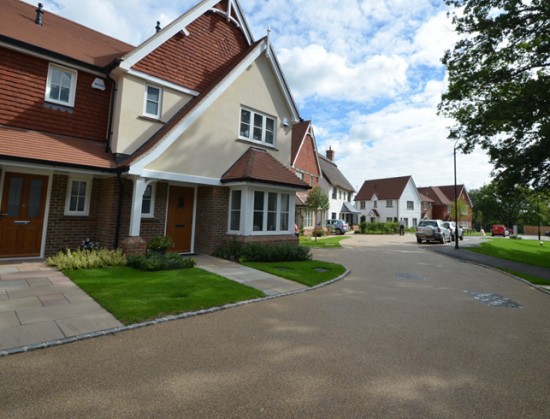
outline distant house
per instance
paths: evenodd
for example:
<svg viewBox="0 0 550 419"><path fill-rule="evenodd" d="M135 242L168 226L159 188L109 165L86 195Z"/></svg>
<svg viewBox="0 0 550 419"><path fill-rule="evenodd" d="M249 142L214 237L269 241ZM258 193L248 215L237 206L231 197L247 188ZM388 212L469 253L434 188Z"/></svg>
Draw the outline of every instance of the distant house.
<svg viewBox="0 0 550 419"><path fill-rule="evenodd" d="M315 137L311 121L302 121L292 125L291 168L299 179L303 181L313 188L319 185L321 174L321 170L319 162ZM297 226L307 234L314 228L314 216L313 211L308 210L305 206L308 194L311 190L296 192L296 213L295 217ZM319 216L317 221L322 220Z"/></svg>
<svg viewBox="0 0 550 419"><path fill-rule="evenodd" d="M156 235L170 235L175 242L174 253L211 253L228 238L243 241L297 243L294 231L296 192L309 190L311 182L299 179L290 167L293 125L302 121L268 36L255 41L238 0L203 0L136 47L100 33L19 0L0 0L0 82L3 92L0 101L0 258L45 257L67 247L75 248L88 237L106 247L119 247L128 253L144 253L147 240Z"/></svg>
<svg viewBox="0 0 550 419"><path fill-rule="evenodd" d="M396 222L403 220L407 227L416 226L421 216L421 198L411 175L399 177L369 180L365 181L355 198L356 206L367 222Z"/></svg>
<svg viewBox="0 0 550 419"><path fill-rule="evenodd" d="M455 215L452 210L454 202L455 190L455 185L448 185L444 186L439 186L419 187L418 190L422 199L422 218L427 218L447 220L455 220ZM470 198L464 185L457 185L457 194L459 202L459 224L466 229L472 228L473 206Z"/></svg>
<svg viewBox="0 0 550 419"><path fill-rule="evenodd" d="M359 212L355 207L353 197L355 190L340 170L334 161L334 151L330 146L326 153L326 157L319 154L319 158L322 174L322 178L319 185L326 191L329 197L329 209L326 215L326 219L341 219L352 225L358 224Z"/></svg>

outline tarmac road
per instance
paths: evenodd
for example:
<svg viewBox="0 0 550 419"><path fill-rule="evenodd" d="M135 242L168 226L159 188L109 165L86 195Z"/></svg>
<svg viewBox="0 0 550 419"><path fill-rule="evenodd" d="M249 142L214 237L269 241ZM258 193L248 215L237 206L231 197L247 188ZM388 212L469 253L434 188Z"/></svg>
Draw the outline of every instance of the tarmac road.
<svg viewBox="0 0 550 419"><path fill-rule="evenodd" d="M413 236L378 238L355 236L345 241L345 249L315 251L315 258L339 262L351 268L350 275L338 283L307 292L109 336L0 358L0 418L53 417L133 417L222 417L226 418L285 417L416 417L458 418L473 417L549 417L550 408L550 296L500 272L448 258L417 246ZM493 305L475 298L470 292L481 292Z"/></svg>

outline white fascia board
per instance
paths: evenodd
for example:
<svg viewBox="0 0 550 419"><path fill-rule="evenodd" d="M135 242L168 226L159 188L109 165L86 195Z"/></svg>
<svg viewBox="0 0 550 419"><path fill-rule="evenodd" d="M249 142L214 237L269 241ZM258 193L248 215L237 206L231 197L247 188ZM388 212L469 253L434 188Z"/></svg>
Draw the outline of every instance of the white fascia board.
<svg viewBox="0 0 550 419"><path fill-rule="evenodd" d="M166 172L151 170L143 170L139 175L145 178L160 180L177 182L193 184L197 184L215 186L223 186L218 178L214 178L177 173L170 172ZM136 173L128 172L131 175Z"/></svg>
<svg viewBox="0 0 550 419"><path fill-rule="evenodd" d="M26 169L44 171L56 173L73 173L93 175L105 175L116 174L112 170L90 169L86 169L75 167L60 165L54 162L50 163L42 163L44 164L37 163L19 162L11 160L4 160L0 159L0 167L6 169L13 168L17 168L21 170Z"/></svg>
<svg viewBox="0 0 550 419"><path fill-rule="evenodd" d="M294 100L288 84L285 77L281 67L278 61L272 48L270 42L267 48L269 48L267 56L272 65L273 68L286 100L293 114L294 122L299 122L300 118L298 108Z"/></svg>
<svg viewBox="0 0 550 419"><path fill-rule="evenodd" d="M144 171L146 166L158 158L197 120L233 83L257 58L265 49L265 43L261 43L223 79L205 98L168 132L155 148L131 165L130 170L131 173L140 175Z"/></svg>
<svg viewBox="0 0 550 419"><path fill-rule="evenodd" d="M242 9L240 5L238 0L229 0L230 4L232 4L232 8L237 16L242 29L245 36L250 46L254 42L254 38L247 20L245 15L243 14Z"/></svg>
<svg viewBox="0 0 550 419"><path fill-rule="evenodd" d="M144 80L152 83L159 86L169 88L175 91L193 96L198 96L199 92L194 90L183 87L179 85L145 73L136 70L130 69L127 74Z"/></svg>

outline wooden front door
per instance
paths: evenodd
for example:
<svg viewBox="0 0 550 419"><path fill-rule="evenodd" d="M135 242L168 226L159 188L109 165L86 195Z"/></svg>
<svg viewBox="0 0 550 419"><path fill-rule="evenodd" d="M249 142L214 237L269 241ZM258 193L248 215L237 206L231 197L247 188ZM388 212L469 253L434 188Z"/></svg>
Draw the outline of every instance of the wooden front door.
<svg viewBox="0 0 550 419"><path fill-rule="evenodd" d="M172 251L180 253L191 252L191 243L193 224L194 188L180 187L170 186L166 234L172 238L175 244Z"/></svg>
<svg viewBox="0 0 550 419"><path fill-rule="evenodd" d="M0 207L0 257L17 257L40 256L48 180L48 176L15 173L7 172L5 175L1 206Z"/></svg>

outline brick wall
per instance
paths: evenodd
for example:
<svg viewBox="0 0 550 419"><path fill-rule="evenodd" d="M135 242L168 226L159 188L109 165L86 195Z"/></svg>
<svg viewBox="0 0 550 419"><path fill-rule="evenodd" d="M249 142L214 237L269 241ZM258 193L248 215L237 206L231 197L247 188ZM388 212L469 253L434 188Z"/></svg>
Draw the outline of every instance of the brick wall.
<svg viewBox="0 0 550 419"><path fill-rule="evenodd" d="M225 187L203 186L199 186L197 192L197 217L195 229L195 252L206 254L210 254L220 247L227 237L227 223L229 200L229 188Z"/></svg>
<svg viewBox="0 0 550 419"><path fill-rule="evenodd" d="M104 78L106 88L104 92L91 87L93 80L98 77L78 70L77 81L77 87L74 108L67 108L63 110L49 106L44 100L48 70L48 61L0 47L0 80L2 80L2 95L0 95L0 124L35 130L43 131L89 139L96 141L106 141L111 90L111 84L108 79Z"/></svg>

